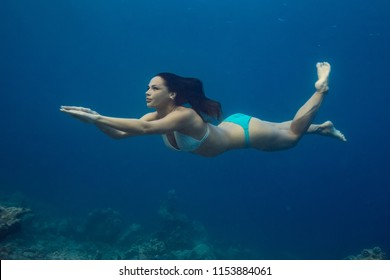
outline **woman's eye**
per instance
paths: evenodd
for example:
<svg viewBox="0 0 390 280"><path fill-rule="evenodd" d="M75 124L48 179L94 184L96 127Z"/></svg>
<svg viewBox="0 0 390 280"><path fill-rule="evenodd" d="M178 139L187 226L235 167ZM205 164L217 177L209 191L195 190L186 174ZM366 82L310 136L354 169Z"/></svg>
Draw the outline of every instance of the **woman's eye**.
<svg viewBox="0 0 390 280"><path fill-rule="evenodd" d="M159 88L154 86L150 87L148 85L147 90L153 90L154 91L159 90Z"/></svg>

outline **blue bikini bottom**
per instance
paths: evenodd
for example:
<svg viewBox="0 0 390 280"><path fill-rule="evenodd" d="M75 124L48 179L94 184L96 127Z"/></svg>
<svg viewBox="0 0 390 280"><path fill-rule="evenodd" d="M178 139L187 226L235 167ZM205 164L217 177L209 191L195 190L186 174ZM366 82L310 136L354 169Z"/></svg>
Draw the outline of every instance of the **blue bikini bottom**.
<svg viewBox="0 0 390 280"><path fill-rule="evenodd" d="M230 122L238 125L242 127L244 131L245 141L245 148L249 148L250 146L249 128L249 124L250 120L252 117L244 114L238 113L237 113L230 116L223 120L223 122Z"/></svg>

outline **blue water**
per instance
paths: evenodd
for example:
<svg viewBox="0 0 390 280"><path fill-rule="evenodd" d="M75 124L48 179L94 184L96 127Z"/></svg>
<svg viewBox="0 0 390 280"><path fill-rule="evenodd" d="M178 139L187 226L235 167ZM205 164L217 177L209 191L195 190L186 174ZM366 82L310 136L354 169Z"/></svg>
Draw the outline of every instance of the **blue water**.
<svg viewBox="0 0 390 280"><path fill-rule="evenodd" d="M113 208L127 220L139 224L153 231L158 221L157 212L170 190L175 189L177 208L192 220L202 223L212 245L221 248L245 248L254 252L253 258L278 259L339 259L377 245L390 255L390 169L389 96L390 2L385 0L355 1L269 0L265 1L155 0L112 1L92 0L47 1L6 0L0 3L0 83L1 99L0 194L6 197L19 196L33 210L39 208L61 217L77 217L85 215L94 209ZM330 119L348 137L348 144L320 136L307 136L294 149L276 153L266 153L253 150L236 150L211 159L167 150L158 135L116 141L108 138L92 126L74 120L58 111L60 105L78 105L92 108L105 115L121 117L139 117L148 112L144 102L146 86L153 75L164 71L200 78L204 83L206 94L222 103L225 115L241 112L272 121L289 120L312 93L316 76L315 65L316 61L328 61L332 64L331 89L316 118L320 122Z"/></svg>

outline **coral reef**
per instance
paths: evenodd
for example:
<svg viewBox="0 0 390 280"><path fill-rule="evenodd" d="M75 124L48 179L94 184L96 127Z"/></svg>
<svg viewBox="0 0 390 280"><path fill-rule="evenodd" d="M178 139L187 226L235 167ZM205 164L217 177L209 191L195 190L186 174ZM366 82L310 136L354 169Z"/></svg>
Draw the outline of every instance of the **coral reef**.
<svg viewBox="0 0 390 280"><path fill-rule="evenodd" d="M16 233L19 229L20 231L21 224L21 220L22 216L30 212L31 212L31 210L26 208L14 207L6 207L0 206L0 240L4 239L7 236Z"/></svg>
<svg viewBox="0 0 390 280"><path fill-rule="evenodd" d="M351 260L383 260L386 258L386 254L382 251L380 247L377 246L371 249L363 249L360 254L356 255L351 255L346 258L346 259Z"/></svg>
<svg viewBox="0 0 390 280"><path fill-rule="evenodd" d="M178 210L175 191L170 191L167 198L163 202L158 210L158 216L159 220L152 229L146 230L139 224L126 222L119 212L111 208L99 209L94 210L82 217L82 215L75 217L57 217L46 209L42 210L34 209L35 214L32 219L28 219L23 225L23 230L17 235L10 235L6 240L0 241L0 259L53 259L58 260L77 259L81 260L102 259L143 259L147 260L158 259L223 259L228 257L233 259L238 256L242 257L243 250L235 248L217 248L209 238L206 230L201 223L193 220ZM9 221L6 228L16 230L20 225L20 217L31 210L22 208L10 207L6 208L0 207L1 225L6 224L5 221Z"/></svg>
<svg viewBox="0 0 390 280"><path fill-rule="evenodd" d="M227 244L218 240L211 240L205 227L199 222L192 219L181 211L175 191L172 190L161 204L157 212L157 218L146 230L143 225L129 222L117 211L110 208L96 209L83 215L59 217L54 215L50 209L44 208L34 208L34 215L27 219L22 219L26 213L31 213L30 209L17 207L12 207L12 203L0 203L0 259L8 259L81 260L96 260L100 259L111 260L120 259L143 260L201 260L224 259L259 259L260 253L252 248L246 248L239 244ZM385 259L386 255L378 246L371 249L364 249L360 254L349 256L345 259L360 260L378 260Z"/></svg>
<svg viewBox="0 0 390 280"><path fill-rule="evenodd" d="M158 212L160 220L160 227L157 231L146 238L133 243L130 248L125 254L125 259L216 259L216 256L211 246L205 229L200 223L192 220L184 214L177 210L175 190L169 191L167 199L163 201Z"/></svg>
<svg viewBox="0 0 390 280"><path fill-rule="evenodd" d="M168 194L168 198L162 203L158 213L160 218L161 228L157 233L157 237L163 240L172 251L181 248L193 248L196 244L206 242L207 236L206 230L204 228L199 222L192 220L182 213L177 210L176 203L176 195L172 189Z"/></svg>
<svg viewBox="0 0 390 280"><path fill-rule="evenodd" d="M122 219L121 215L116 211L110 208L105 209L98 209L93 211L89 213L86 221L84 230L86 235L93 241L97 241L109 243L115 242L119 238L121 233L125 230L126 226Z"/></svg>
<svg viewBox="0 0 390 280"><path fill-rule="evenodd" d="M148 260L153 259L161 259L161 257L166 251L166 247L164 242L155 238L151 239L141 243L134 243L131 247L125 254L124 258L127 259Z"/></svg>

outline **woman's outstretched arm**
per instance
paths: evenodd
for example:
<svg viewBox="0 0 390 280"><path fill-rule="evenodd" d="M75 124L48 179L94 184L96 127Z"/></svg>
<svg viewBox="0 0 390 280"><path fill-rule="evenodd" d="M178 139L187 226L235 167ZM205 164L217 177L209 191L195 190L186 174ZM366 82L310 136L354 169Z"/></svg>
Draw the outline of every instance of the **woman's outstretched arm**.
<svg viewBox="0 0 390 280"><path fill-rule="evenodd" d="M97 116L95 120L95 124L100 124L105 125L118 130L134 135L164 134L174 131L180 130L190 125L193 121L196 113L191 110L186 110L180 111L178 110L171 113L160 119L148 120L141 118L142 119L124 118L118 118L106 116Z"/></svg>
<svg viewBox="0 0 390 280"><path fill-rule="evenodd" d="M114 139L121 139L133 136L135 136L138 134L132 134L128 132L122 131L118 129L114 128L103 123L95 122L94 124L104 133ZM146 121L150 121L155 120L155 113L149 113L140 118L140 120Z"/></svg>
<svg viewBox="0 0 390 280"><path fill-rule="evenodd" d="M89 109L80 109L80 107L66 106L61 106L60 111L64 112L84 122L94 124L104 132L112 137L121 138L132 136L150 134L162 134L184 128L192 122L196 113L191 110L177 110L158 120L155 113L150 113L139 119L131 118L117 118L101 115Z"/></svg>
<svg viewBox="0 0 390 280"><path fill-rule="evenodd" d="M94 115L100 115L100 114L93 110L89 108L82 107L76 106L61 106L60 111L68 113L74 117L84 122L93 124L93 122L87 120L87 119L75 114L70 114L70 112L74 112L75 113L77 111L86 113ZM130 136L129 134L119 130L110 127L102 124L95 124L101 131L110 137L114 139L122 139Z"/></svg>

